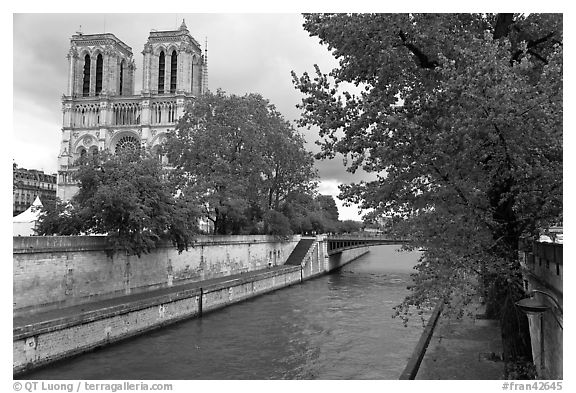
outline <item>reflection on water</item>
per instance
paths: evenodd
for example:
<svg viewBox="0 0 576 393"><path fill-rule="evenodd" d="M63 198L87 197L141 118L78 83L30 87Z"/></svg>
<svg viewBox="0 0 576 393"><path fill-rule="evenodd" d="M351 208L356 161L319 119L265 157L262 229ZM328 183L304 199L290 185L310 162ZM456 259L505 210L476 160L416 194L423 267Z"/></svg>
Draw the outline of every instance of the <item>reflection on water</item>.
<svg viewBox="0 0 576 393"><path fill-rule="evenodd" d="M335 379L398 379L420 336L422 325L420 321L413 320L408 327L404 327L401 320L392 318L393 309L403 298L419 253L398 253L395 246L371 247L371 252L334 273L259 297L206 315L200 319L191 319L133 339L58 363L26 376L31 379Z"/></svg>

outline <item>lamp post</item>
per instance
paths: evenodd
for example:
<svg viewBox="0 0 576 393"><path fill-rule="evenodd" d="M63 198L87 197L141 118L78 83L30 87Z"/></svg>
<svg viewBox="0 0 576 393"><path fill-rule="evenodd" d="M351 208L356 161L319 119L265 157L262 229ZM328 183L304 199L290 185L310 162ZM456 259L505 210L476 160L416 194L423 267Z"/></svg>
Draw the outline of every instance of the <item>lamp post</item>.
<svg viewBox="0 0 576 393"><path fill-rule="evenodd" d="M544 341L544 333L543 324L544 320L543 315L546 311L551 310L553 307L534 298L535 293L543 294L552 300L555 306L563 316L563 311L561 306L555 297L546 292L536 289L529 292L528 297L522 299L514 304L523 312L528 315L533 315L541 317L540 318L540 376L544 376L545 364L544 356L545 352ZM563 326L556 316L553 311L553 315L562 330Z"/></svg>

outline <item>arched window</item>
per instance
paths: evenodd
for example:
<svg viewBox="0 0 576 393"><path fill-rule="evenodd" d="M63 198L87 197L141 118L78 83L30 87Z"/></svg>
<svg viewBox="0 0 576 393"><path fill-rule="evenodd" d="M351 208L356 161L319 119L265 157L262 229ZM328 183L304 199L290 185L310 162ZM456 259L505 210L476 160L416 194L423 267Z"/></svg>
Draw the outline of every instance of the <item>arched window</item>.
<svg viewBox="0 0 576 393"><path fill-rule="evenodd" d="M162 50L159 56L159 65L158 86L158 93L163 95L164 91L164 84L165 64L165 56L163 51Z"/></svg>
<svg viewBox="0 0 576 393"><path fill-rule="evenodd" d="M176 90L177 78L177 53L175 50L172 52L171 59L171 64L170 85L170 92L175 94Z"/></svg>
<svg viewBox="0 0 576 393"><path fill-rule="evenodd" d="M87 111L85 107L82 107L81 111L82 117L81 125L83 126L87 126Z"/></svg>
<svg viewBox="0 0 576 393"><path fill-rule="evenodd" d="M190 92L193 92L194 82L194 63L196 62L196 58L197 57L193 56L191 67L191 87Z"/></svg>
<svg viewBox="0 0 576 393"><path fill-rule="evenodd" d="M140 142L136 137L129 135L120 138L115 146L115 154L121 154L125 152L132 152L136 151L140 149Z"/></svg>
<svg viewBox="0 0 576 393"><path fill-rule="evenodd" d="M89 95L90 85L90 56L87 54L84 59L83 81L82 92L84 97Z"/></svg>
<svg viewBox="0 0 576 393"><path fill-rule="evenodd" d="M122 60L120 66L119 85L119 95L122 95L123 93L123 78L124 72L125 62L126 61Z"/></svg>
<svg viewBox="0 0 576 393"><path fill-rule="evenodd" d="M96 64L96 89L95 94L99 96L102 91L103 73L103 58L101 54L98 54Z"/></svg>

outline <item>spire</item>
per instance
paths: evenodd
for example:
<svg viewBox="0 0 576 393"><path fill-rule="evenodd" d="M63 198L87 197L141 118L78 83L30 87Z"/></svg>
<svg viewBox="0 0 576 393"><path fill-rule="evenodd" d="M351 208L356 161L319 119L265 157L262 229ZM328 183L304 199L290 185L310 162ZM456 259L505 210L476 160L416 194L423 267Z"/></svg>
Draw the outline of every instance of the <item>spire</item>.
<svg viewBox="0 0 576 393"><path fill-rule="evenodd" d="M204 57L202 77L202 93L204 93L208 91L208 56L207 41L207 37L205 37L205 44Z"/></svg>
<svg viewBox="0 0 576 393"><path fill-rule="evenodd" d="M179 29L180 30L188 30L186 24L185 25L185 20L183 19L182 23Z"/></svg>

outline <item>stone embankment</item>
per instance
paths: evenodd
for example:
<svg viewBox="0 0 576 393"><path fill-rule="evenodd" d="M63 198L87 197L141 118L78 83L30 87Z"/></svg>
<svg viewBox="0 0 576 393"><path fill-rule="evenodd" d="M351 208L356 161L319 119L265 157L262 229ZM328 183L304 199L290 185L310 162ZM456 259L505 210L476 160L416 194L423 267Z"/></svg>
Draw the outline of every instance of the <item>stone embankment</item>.
<svg viewBox="0 0 576 393"><path fill-rule="evenodd" d="M151 262L147 260L140 265L135 261L120 275L110 274L116 261L102 257L103 250L95 249L94 244L54 251L37 244L26 251L24 247L18 248L14 258L15 269L20 285L15 281L15 300L22 299L20 309L15 306L13 324L13 371L16 375L32 369L182 320L200 316L205 313L324 274L349 262L368 252L367 246L344 251L338 255L337 261L331 261L321 237L310 239L299 239L282 244L261 239L244 239L245 243L239 242L204 242L202 249L192 251L202 259L200 265L217 267L219 276L195 281L188 279L174 282L174 274L189 271L189 266L175 271L172 258L160 259L161 270L152 274L148 273L144 288L126 286L126 273L142 277L146 268ZM112 282L92 284L97 295L74 298L66 288L79 287L79 283L69 278L69 266L74 266L76 274L83 279L108 275ZM31 298L19 292L21 288L29 284L30 278L27 273L37 278L46 288L50 288L51 303L46 303L46 294L35 305ZM44 263L51 267L46 275L40 266ZM243 255L230 255L230 248L241 251ZM231 266L239 267L239 273L229 274ZM108 290L123 287L130 290L105 292L104 288ZM251 254L260 257L255 261L249 258ZM171 257L170 251L159 251ZM186 261L180 256L182 268ZM86 254L96 256L91 261ZM35 267L27 272L26 266ZM122 266L125 259L116 264ZM221 262L213 260L221 257ZM52 274L60 270L62 274ZM205 257L212 256L212 261Z"/></svg>

